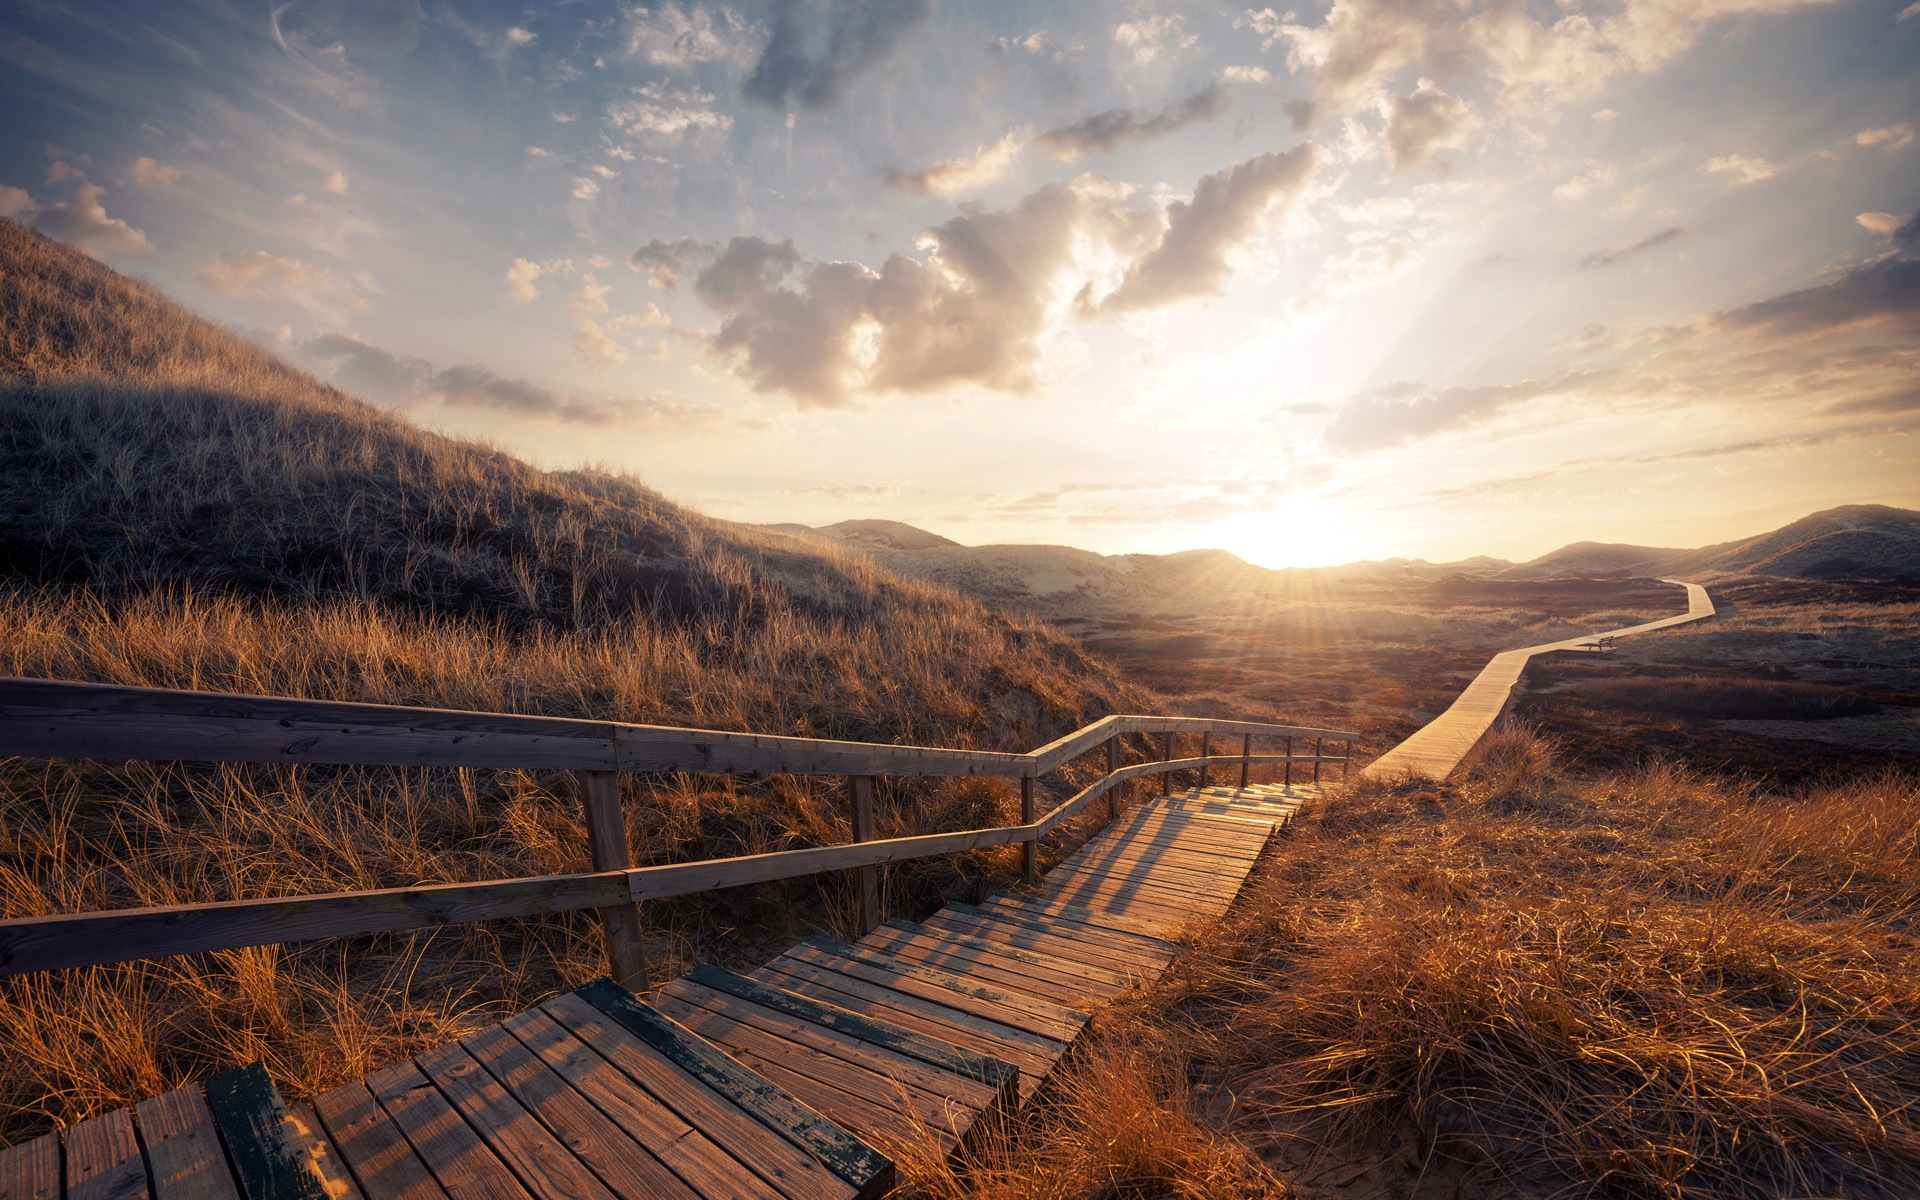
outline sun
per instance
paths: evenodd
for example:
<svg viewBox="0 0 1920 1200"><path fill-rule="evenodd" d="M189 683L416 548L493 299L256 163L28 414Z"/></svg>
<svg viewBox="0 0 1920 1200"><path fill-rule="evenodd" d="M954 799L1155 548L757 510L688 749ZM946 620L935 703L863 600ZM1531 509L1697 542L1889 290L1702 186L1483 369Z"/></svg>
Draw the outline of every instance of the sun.
<svg viewBox="0 0 1920 1200"><path fill-rule="evenodd" d="M1257 565L1273 569L1338 565L1378 556L1378 539L1371 530L1348 513L1311 493L1288 496L1272 511L1233 517L1212 526L1206 543L1220 546Z"/></svg>

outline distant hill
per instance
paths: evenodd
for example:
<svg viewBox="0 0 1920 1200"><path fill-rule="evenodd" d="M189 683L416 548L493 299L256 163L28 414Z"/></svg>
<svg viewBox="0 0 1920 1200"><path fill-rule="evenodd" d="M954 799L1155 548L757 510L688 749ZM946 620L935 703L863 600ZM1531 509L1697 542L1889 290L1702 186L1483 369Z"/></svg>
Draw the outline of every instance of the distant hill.
<svg viewBox="0 0 1920 1200"><path fill-rule="evenodd" d="M951 587L997 607L1012 608L1053 619L1238 610L1263 603L1305 599L1330 585L1375 586L1462 579L1533 581L1563 578L1642 578L1681 575L1702 580L1749 574L1811 579L1920 579L1920 513L1883 506L1855 505L1820 512L1758 537L1693 549L1578 541L1520 565L1486 555L1440 563L1401 558L1361 561L1332 567L1268 570L1220 549L1161 554L1104 555L1068 546L1029 544L966 546L909 525L888 521L850 521L815 529L797 524L764 527L829 540L865 551L891 570Z"/></svg>
<svg viewBox="0 0 1920 1200"><path fill-rule="evenodd" d="M1818 512L1762 535L1690 550L1581 542L1499 572L1503 578L1534 579L1570 576L1651 576L1675 574L1706 578L1734 575L1757 575L1809 579L1920 579L1920 512L1878 505L1851 505Z"/></svg>

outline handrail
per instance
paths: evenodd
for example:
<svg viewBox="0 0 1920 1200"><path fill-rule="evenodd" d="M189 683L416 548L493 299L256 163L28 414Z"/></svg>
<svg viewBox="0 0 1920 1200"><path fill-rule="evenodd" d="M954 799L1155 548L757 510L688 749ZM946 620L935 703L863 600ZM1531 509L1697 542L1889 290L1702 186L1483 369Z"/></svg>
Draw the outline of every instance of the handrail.
<svg viewBox="0 0 1920 1200"><path fill-rule="evenodd" d="M861 872L867 925L877 923L877 868L883 864L995 845L1024 843L1027 872L1033 874L1035 842L1128 779L1217 766L1270 763L1297 763L1351 763L1352 732L1199 718L1115 715L1025 754L836 741L567 719L0 677L0 755L355 765L491 767L575 771L582 785L596 870L588 873L7 919L0 920L0 975L334 936L354 935L596 907L606 920L609 954L621 976L644 975L632 903L852 868ZM630 866L614 770L847 775L859 830L862 796L870 826L872 775L1020 777L1024 812L1018 824L646 867ZM1034 781L1103 743L1109 745L1108 772L1043 815L1033 812ZM1240 754L1199 756L1174 759L1171 738L1175 733L1240 734ZM1121 735L1166 734L1163 759L1120 767L1113 747ZM1288 753L1254 755L1255 736L1286 738ZM1313 755L1293 755L1293 738L1315 738ZM1322 755L1326 739L1345 743L1341 755Z"/></svg>
<svg viewBox="0 0 1920 1200"><path fill-rule="evenodd" d="M1110 716L1027 754L829 740L590 720L0 677L0 756L59 756L155 760L401 766L432 766L645 772L669 771L811 775L1036 776L1047 773L1112 736L1143 733L1202 732L1341 739L1353 736L1336 730L1178 717Z"/></svg>

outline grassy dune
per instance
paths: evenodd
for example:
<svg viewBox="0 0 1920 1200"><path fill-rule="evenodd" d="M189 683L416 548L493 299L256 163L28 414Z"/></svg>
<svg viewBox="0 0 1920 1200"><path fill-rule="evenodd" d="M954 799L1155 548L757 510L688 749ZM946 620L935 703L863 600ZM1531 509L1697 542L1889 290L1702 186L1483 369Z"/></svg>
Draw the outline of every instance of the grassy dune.
<svg viewBox="0 0 1920 1200"><path fill-rule="evenodd" d="M0 673L1022 751L1114 710L1155 710L1158 701L1064 637L841 553L699 516L610 471L544 472L490 448L434 435L340 393L82 255L0 220ZM241 768L0 760L0 909L9 916L582 870L589 857L569 779L543 773ZM292 1096L356 1076L603 971L594 918L576 915L43 974L0 984L0 1142L129 1102L235 1061L262 1058ZM837 781L628 778L636 859L661 862L843 841L850 836ZM687 959L755 962L796 936L845 919L845 880L827 877L648 906L663 970ZM1000 781L882 786L880 833L1000 824L1017 808ZM889 880L902 911L1006 877L1014 858L1002 849L902 866Z"/></svg>

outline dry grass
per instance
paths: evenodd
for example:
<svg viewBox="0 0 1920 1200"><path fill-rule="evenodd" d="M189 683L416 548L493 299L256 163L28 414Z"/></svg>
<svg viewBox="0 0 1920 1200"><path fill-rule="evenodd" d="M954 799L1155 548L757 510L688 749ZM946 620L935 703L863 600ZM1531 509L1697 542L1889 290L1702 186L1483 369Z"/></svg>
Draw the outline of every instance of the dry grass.
<svg viewBox="0 0 1920 1200"><path fill-rule="evenodd" d="M990 1163L988 1195L1066 1197L1235 1194L1210 1175L1231 1160L1255 1180L1257 1163L1306 1195L1445 1195L1731 1197L1920 1195L1920 871L1920 784L1895 775L1781 795L1660 765L1610 778L1568 778L1532 734L1510 730L1492 739L1480 764L1457 785L1364 785L1305 820L1274 851L1232 917L1134 1009L1102 1018L1109 1049L1073 1069L1059 1117L1024 1131ZM1146 1153L1108 1148L1124 1131L1154 1144ZM1112 1103L1153 1098L1121 1122ZM967 1185L943 1179L930 1192L961 1195Z"/></svg>
<svg viewBox="0 0 1920 1200"><path fill-rule="evenodd" d="M1872 713L1881 707L1874 699L1843 687L1784 680L1715 678L1691 676L1676 678L1628 678L1590 681L1580 687L1581 698L1596 704L1716 718L1765 719L1825 719Z"/></svg>
<svg viewBox="0 0 1920 1200"><path fill-rule="evenodd" d="M611 719L893 742L1024 750L1115 710L1157 708L1151 696L1064 638L933 587L893 578L856 553L819 550L689 512L612 472L544 472L489 448L432 435L327 387L82 255L0 220L0 674ZM196 767L14 759L0 762L0 911L9 916L584 870L588 860L577 804L566 777L541 773ZM0 1142L132 1101L231 1063L262 1057L291 1096L352 1077L578 983L604 969L591 914L50 973L0 982ZM850 837L836 780L627 779L636 858L653 863L841 841ZM648 906L663 970L691 958L749 963L849 915L844 880L821 878ZM1006 823L1014 809L999 781L881 787L881 834ZM907 913L1007 874L1015 853L1005 848L902 866L889 878L894 904Z"/></svg>

